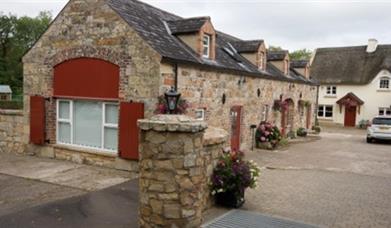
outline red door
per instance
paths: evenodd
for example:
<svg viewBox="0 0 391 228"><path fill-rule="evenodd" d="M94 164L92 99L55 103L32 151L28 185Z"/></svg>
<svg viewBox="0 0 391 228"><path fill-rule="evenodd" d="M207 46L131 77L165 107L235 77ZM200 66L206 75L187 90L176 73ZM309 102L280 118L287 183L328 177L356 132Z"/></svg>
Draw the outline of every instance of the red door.
<svg viewBox="0 0 391 228"><path fill-rule="evenodd" d="M347 127L355 127L356 121L356 106L350 107L345 106L345 111L344 126Z"/></svg>
<svg viewBox="0 0 391 228"><path fill-rule="evenodd" d="M230 115L231 119L231 150L234 151L238 151L240 148L240 134L241 122L242 106L233 106L231 109Z"/></svg>

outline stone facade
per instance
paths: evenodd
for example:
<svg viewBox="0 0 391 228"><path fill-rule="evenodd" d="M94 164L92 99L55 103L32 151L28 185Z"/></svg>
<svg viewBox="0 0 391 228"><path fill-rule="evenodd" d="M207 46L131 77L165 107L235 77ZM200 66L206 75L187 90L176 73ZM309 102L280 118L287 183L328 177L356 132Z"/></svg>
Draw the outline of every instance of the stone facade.
<svg viewBox="0 0 391 228"><path fill-rule="evenodd" d="M43 146L37 146L29 145L26 152L48 157L70 160L81 163L94 164L113 168L124 167L134 171L137 167L137 161L124 161L115 156L97 151L59 146L56 141L56 101L59 97L54 97L53 80L53 69L56 65L68 60L84 57L105 60L120 67L120 80L118 102L141 102L145 104L145 118L151 117L155 110L158 96L163 94L168 88L176 84L175 69L177 69L178 89L182 96L189 101L191 106L187 114L194 117L196 109L204 109L206 114L206 120L209 126L220 127L230 133L232 128L231 110L232 106L242 106L243 110L241 124L241 144L243 148L249 147L253 139L250 126L266 119L281 125L281 114L272 111L273 101L281 99L291 99L293 103L293 108L288 119L292 130L305 125L306 117L297 107L298 100L306 100L311 104L309 112L312 117L317 92L313 85L274 80L240 74L230 71L221 71L216 68L207 68L200 65L188 65L183 63L171 64L165 63L162 58L137 32L106 4L106 0L71 0L45 33L28 53L23 57L24 69L24 110L23 123L26 130L29 126L30 110L29 98L33 95L40 95L46 97L46 139L48 143ZM202 29L202 32L212 32L213 27L209 21ZM23 138L29 138L29 131L25 130ZM222 101L222 96L226 97L224 104Z"/></svg>
<svg viewBox="0 0 391 228"><path fill-rule="evenodd" d="M315 120L314 109L316 102L316 86L307 84L293 83L275 80L268 80L260 78L236 75L236 74L207 70L185 65L181 65L178 69L178 89L182 94L183 98L190 102L191 106L187 114L194 117L196 109L205 109L207 123L211 126L220 127L231 133L231 125L230 110L232 106L239 105L243 106L241 126L241 144L243 148L249 148L252 141L252 134L250 126L254 124L259 124L261 120L266 119L281 127L281 113L272 109L275 100L280 100L281 96L283 100L292 100L293 104L290 114L289 126L293 131L300 127L306 127L307 115L307 111L299 107L299 101L304 100L309 102L310 122L310 127ZM174 81L166 78L174 78L174 66L167 64L161 64L161 83L160 94L171 86L169 83ZM221 101L224 93L226 97L225 104ZM264 112L264 107L268 107L268 111ZM245 81L239 84L239 80ZM260 92L260 96L258 96L258 88Z"/></svg>
<svg viewBox="0 0 391 228"><path fill-rule="evenodd" d="M226 133L215 129L205 133L207 126L205 122L197 121L186 116L166 115L155 116L148 120L140 120L139 125L141 130L140 159L140 191L139 219L140 227L199 227L202 222L202 212L211 205L210 198L210 191L208 187L209 179L211 175L218 156L225 144L226 137Z"/></svg>
<svg viewBox="0 0 391 228"><path fill-rule="evenodd" d="M110 161L114 158L98 152L84 153L77 149L73 148L60 149L56 147L56 99L53 95L53 66L68 60L83 57L98 58L120 66L119 102L126 101L143 102L145 106L145 116L151 116L158 98L160 56L144 41L140 38L138 34L102 0L71 0L58 17L35 45L23 58L24 68L24 123L29 127L29 98L33 95L39 95L50 98L46 103L46 136L50 143L42 147L30 146L29 151L34 151L37 155L44 154L48 156L86 163L91 163L111 167L120 167L123 162L108 164L100 161L104 158ZM129 162L128 167L136 167L138 162ZM79 155L70 155L72 153Z"/></svg>
<svg viewBox="0 0 391 228"><path fill-rule="evenodd" d="M25 132L29 130L24 123L23 112L19 111L4 110L0 110L0 153L16 153L20 154L24 153L26 145L27 140Z"/></svg>

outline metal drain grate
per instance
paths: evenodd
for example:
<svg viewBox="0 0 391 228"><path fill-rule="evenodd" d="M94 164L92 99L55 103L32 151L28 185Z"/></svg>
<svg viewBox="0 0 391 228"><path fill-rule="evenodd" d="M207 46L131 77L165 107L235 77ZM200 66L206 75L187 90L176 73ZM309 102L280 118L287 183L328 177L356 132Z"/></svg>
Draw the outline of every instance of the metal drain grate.
<svg viewBox="0 0 391 228"><path fill-rule="evenodd" d="M239 210L231 210L231 211L212 221L208 223L203 225L202 228L315 228L316 226L300 223L288 220L281 219L263 215L247 211Z"/></svg>

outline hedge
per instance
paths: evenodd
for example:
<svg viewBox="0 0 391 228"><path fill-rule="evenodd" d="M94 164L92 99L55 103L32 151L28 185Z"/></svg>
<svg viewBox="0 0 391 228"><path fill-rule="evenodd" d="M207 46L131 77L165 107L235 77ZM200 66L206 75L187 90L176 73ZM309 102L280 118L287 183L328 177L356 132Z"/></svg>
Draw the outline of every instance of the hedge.
<svg viewBox="0 0 391 228"><path fill-rule="evenodd" d="M19 101L0 101L0 109L18 110L24 109L23 108L23 102Z"/></svg>

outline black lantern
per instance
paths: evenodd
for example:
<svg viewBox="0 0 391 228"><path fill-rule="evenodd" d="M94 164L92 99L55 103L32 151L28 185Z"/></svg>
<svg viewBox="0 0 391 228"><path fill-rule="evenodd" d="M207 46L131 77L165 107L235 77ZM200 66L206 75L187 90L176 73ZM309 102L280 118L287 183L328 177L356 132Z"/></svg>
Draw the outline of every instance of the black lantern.
<svg viewBox="0 0 391 228"><path fill-rule="evenodd" d="M168 109L170 114L174 114L176 112L178 103L180 98L181 94L179 93L172 87L170 90L165 93L165 97Z"/></svg>

